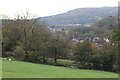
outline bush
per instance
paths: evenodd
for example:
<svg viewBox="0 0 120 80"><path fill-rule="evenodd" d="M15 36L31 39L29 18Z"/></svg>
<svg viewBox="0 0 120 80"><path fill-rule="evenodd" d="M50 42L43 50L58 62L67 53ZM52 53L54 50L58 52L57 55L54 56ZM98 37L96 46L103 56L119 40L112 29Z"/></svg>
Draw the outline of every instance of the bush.
<svg viewBox="0 0 120 80"><path fill-rule="evenodd" d="M25 57L26 59L24 60L27 60L29 62L37 62L37 56L35 52L36 51L27 51L27 55L26 53L27 57Z"/></svg>
<svg viewBox="0 0 120 80"><path fill-rule="evenodd" d="M23 48L20 46L16 46L15 50L14 51L14 57L18 60L24 60L25 56L25 52Z"/></svg>
<svg viewBox="0 0 120 80"><path fill-rule="evenodd" d="M102 69L101 61L102 62L100 55L99 57L99 55L95 55L91 58L92 68L94 69L98 69L98 70Z"/></svg>

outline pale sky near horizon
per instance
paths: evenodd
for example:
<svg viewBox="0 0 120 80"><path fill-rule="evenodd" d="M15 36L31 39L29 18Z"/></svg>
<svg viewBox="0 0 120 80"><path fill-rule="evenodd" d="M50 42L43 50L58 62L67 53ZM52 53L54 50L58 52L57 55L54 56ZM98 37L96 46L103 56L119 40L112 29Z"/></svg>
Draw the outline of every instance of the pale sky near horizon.
<svg viewBox="0 0 120 80"><path fill-rule="evenodd" d="M4 14L7 15L12 16L19 13L19 12L23 12L23 13L27 11L33 15L38 16L40 17L53 15L63 13L68 11L71 10L78 8L89 7L100 7L109 6L113 7L114 6L118 6L118 4L119 0L0 0L0 14Z"/></svg>

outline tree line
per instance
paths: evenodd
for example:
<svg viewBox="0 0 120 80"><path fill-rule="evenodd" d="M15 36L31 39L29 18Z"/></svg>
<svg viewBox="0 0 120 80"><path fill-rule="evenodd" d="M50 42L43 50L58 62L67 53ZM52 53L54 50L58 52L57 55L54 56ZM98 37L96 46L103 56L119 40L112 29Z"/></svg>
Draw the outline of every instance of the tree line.
<svg viewBox="0 0 120 80"><path fill-rule="evenodd" d="M36 63L40 63L49 64L48 61L49 58L52 58L54 61L54 65L59 65L57 61L57 59L65 59L74 60L77 65L75 65L79 68L88 69L94 69L101 70L118 72L119 69L118 64L118 47L119 42L118 37L120 35L117 35L116 31L113 31L112 35L111 36L111 42L109 43L107 43L103 40L102 39L98 40L99 44L103 46L99 47L95 44L92 42L88 40L86 40L83 42L72 42L68 36L68 35L63 32L58 31L50 32L47 27L47 25L43 22L36 19L28 19L28 15L27 17L23 16L25 17L20 17L16 19L6 19L2 21L3 25L2 32L3 37L2 44L3 50L2 48L3 55L1 56L5 57L12 56L16 58L18 60Z"/></svg>

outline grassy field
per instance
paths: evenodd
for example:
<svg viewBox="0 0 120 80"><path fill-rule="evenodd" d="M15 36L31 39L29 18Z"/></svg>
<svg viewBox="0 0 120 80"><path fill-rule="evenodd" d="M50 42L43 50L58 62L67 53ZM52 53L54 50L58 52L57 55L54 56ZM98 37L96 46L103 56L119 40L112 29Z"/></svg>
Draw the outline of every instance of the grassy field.
<svg viewBox="0 0 120 80"><path fill-rule="evenodd" d="M50 65L36 64L24 62L16 61L3 61L3 78L117 78L118 76L118 75L114 73L101 71L91 70L87 70L75 69L63 67L52 66Z"/></svg>
<svg viewBox="0 0 120 80"><path fill-rule="evenodd" d="M58 65L59 64L65 65L68 66L66 65L71 66L75 65L75 63L73 62L63 61L57 60ZM54 60L47 60L48 63L54 64Z"/></svg>

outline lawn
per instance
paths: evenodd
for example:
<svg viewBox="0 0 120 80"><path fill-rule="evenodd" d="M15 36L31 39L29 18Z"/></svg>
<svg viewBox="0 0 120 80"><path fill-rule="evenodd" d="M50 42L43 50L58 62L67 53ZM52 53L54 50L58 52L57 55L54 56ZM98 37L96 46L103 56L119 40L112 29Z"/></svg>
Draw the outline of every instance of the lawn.
<svg viewBox="0 0 120 80"><path fill-rule="evenodd" d="M91 70L75 69L63 67L53 66L49 65L37 64L25 62L15 61L3 61L3 70L2 68L3 74L3 78L116 78L119 76L116 73L108 72L101 71Z"/></svg>
<svg viewBox="0 0 120 80"><path fill-rule="evenodd" d="M63 61L57 60L57 63L63 65L67 66L71 66L75 65L75 62L70 61L72 62L68 61ZM53 64L54 64L54 60L50 59L52 60L47 60L48 63Z"/></svg>

